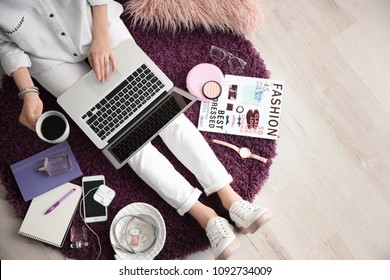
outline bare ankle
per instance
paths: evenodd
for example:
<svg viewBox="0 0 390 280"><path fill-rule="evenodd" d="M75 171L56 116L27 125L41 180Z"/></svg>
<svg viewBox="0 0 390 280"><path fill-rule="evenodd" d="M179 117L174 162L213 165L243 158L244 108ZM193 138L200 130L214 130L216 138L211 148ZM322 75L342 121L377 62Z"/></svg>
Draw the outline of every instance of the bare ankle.
<svg viewBox="0 0 390 280"><path fill-rule="evenodd" d="M211 208L198 201L190 208L191 209L187 212L202 226L202 228L206 229L208 221L212 218L218 216L218 214Z"/></svg>
<svg viewBox="0 0 390 280"><path fill-rule="evenodd" d="M225 209L229 210L230 207L233 203L234 202L238 200L242 200L242 197L235 192L233 188L229 185L228 185L224 187L217 192Z"/></svg>

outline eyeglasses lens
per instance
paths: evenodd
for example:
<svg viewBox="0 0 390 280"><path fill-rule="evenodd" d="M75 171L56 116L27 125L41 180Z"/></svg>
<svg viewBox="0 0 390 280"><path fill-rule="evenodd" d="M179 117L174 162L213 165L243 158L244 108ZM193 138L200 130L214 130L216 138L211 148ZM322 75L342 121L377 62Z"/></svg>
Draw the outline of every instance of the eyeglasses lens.
<svg viewBox="0 0 390 280"><path fill-rule="evenodd" d="M229 66L230 68L235 70L239 70L243 68L244 68L244 67L246 63L242 59L235 57L230 57L229 62L228 60Z"/></svg>
<svg viewBox="0 0 390 280"><path fill-rule="evenodd" d="M222 61L225 57L226 55L224 51L218 48L213 46L210 51L210 56L213 60L218 62Z"/></svg>

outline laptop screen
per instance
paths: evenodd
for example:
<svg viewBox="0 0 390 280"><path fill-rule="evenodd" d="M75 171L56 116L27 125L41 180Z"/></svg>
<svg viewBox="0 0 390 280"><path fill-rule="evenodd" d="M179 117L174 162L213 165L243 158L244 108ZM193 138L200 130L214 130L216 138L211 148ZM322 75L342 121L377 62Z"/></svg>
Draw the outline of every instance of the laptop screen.
<svg viewBox="0 0 390 280"><path fill-rule="evenodd" d="M174 88L170 94L162 102L146 115L133 127L118 139L116 139L115 143L108 148L109 153L117 160L119 164L123 164L142 147L156 137L162 129L166 127L171 122L181 113L185 111L195 100L186 97L176 92Z"/></svg>

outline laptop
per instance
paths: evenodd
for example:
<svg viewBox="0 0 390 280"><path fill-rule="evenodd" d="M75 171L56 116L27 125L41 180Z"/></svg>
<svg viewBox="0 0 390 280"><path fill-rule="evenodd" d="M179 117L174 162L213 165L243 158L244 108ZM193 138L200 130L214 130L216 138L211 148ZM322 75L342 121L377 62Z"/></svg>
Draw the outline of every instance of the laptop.
<svg viewBox="0 0 390 280"><path fill-rule="evenodd" d="M191 106L197 100L194 96L183 90L174 86L173 83L132 39L128 39L114 49L117 62L117 71L111 73L109 79L103 83L98 81L93 70L89 72L62 94L57 100L59 104L70 117L103 153L116 169L120 168L139 150L146 144L152 140L171 122L179 115Z"/></svg>

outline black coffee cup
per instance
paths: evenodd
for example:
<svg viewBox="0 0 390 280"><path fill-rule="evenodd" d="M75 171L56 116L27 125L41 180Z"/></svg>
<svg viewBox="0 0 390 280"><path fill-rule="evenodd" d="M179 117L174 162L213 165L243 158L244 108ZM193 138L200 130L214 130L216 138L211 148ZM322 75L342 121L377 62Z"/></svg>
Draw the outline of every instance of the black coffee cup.
<svg viewBox="0 0 390 280"><path fill-rule="evenodd" d="M47 142L52 144L59 143L64 141L68 138L70 130L69 128L69 124L65 116L61 112L55 111L47 111L40 116L37 121L35 128L36 132L40 139Z"/></svg>

